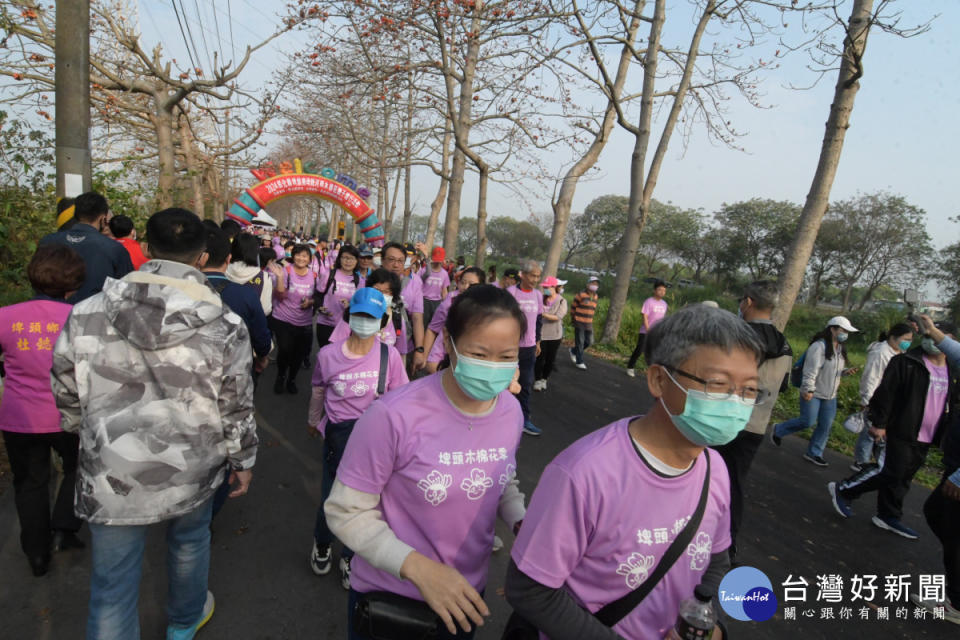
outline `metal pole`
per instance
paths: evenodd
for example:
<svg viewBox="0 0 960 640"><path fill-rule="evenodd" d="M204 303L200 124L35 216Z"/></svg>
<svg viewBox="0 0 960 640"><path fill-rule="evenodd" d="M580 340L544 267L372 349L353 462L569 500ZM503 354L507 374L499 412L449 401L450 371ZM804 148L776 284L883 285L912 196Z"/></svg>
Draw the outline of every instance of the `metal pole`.
<svg viewBox="0 0 960 640"><path fill-rule="evenodd" d="M90 148L89 139L90 117L89 44L89 0L56 0L55 34L56 174L56 198L77 196L92 189Z"/></svg>
<svg viewBox="0 0 960 640"><path fill-rule="evenodd" d="M230 113L228 109L226 112L224 137L225 139L225 152L223 158L223 198L225 209L229 209L232 201L229 180L229 144L229 127Z"/></svg>

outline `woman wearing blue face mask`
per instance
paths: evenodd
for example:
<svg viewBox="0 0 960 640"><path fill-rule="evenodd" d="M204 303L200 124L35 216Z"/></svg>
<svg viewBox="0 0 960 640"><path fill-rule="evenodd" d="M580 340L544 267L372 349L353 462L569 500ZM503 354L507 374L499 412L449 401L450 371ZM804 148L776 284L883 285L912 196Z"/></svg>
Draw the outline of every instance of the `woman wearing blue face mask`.
<svg viewBox="0 0 960 640"><path fill-rule="evenodd" d="M715 593L730 564L728 550L730 545L729 476L718 452L706 448L728 443L746 426L754 407L769 395L759 387L758 364L764 352L753 328L727 311L695 305L683 309L654 326L645 339L646 380L655 403L646 415L624 418L586 436L565 450L545 468L511 553L506 582L506 597L519 616L550 639L664 638L676 620L681 602L697 593Z"/></svg>
<svg viewBox="0 0 960 640"><path fill-rule="evenodd" d="M524 499L516 483L516 454L524 419L518 402L507 390L518 369L519 344L527 323L516 301L508 292L489 285L477 285L460 294L451 306L443 332L452 367L413 382L373 403L355 425L325 509L330 530L353 551L348 623L350 640L373 638L372 629L389 625L392 638L428 637L426 627L440 630L436 638L470 638L489 612L483 598L497 515L509 526L515 526L525 516ZM388 620L378 619L376 604L392 599L403 613Z"/></svg>
<svg viewBox="0 0 960 640"><path fill-rule="evenodd" d="M858 331L844 316L837 316L829 320L825 329L814 336L803 358L803 378L800 390L800 416L775 425L771 433L771 441L779 447L783 437L816 425L803 459L823 468L828 465L822 455L828 440L837 408L837 394L842 376L855 374L856 368L845 368L848 361L845 344L850 333Z"/></svg>

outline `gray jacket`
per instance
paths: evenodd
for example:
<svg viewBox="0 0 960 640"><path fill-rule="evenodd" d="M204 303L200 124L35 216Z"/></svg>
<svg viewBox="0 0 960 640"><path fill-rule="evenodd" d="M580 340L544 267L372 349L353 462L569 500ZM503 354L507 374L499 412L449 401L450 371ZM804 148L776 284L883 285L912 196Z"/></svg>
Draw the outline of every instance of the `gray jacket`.
<svg viewBox="0 0 960 640"><path fill-rule="evenodd" d="M803 370L803 381L801 387L801 392L805 393L813 391L815 398L828 400L834 398L837 393L845 365L845 361L840 353L835 353L833 358L828 361L825 357L825 341L817 340L807 349Z"/></svg>
<svg viewBox="0 0 960 640"><path fill-rule="evenodd" d="M247 329L241 319L224 305L199 271L177 262L152 260L120 280L108 278L101 293L75 305L55 346L51 381L63 429L81 435L75 506L76 515L91 522L114 525L142 525L177 517L191 511L211 497L221 482L226 464L237 470L253 467L258 443L254 418L251 349Z"/></svg>

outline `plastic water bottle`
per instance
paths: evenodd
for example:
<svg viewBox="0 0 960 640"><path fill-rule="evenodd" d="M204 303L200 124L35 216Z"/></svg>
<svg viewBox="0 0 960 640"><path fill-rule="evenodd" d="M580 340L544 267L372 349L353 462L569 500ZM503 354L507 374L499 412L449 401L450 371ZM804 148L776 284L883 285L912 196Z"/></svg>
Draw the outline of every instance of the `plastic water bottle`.
<svg viewBox="0 0 960 640"><path fill-rule="evenodd" d="M679 614L675 626L675 631L682 640L706 640L711 637L717 621L717 616L711 603L712 597L710 593L698 586L694 592L694 597L682 601L679 608Z"/></svg>

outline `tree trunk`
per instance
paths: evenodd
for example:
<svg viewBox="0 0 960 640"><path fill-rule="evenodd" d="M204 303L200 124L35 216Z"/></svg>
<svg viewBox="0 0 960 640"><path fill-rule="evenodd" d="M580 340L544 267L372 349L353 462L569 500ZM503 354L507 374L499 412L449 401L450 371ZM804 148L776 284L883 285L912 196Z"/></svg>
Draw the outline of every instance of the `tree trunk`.
<svg viewBox="0 0 960 640"><path fill-rule="evenodd" d="M398 168L396 172L396 177L394 183L393 192L391 198L389 216L391 230L393 226L393 221L395 213L401 178L401 173ZM385 235L390 232L385 228Z"/></svg>
<svg viewBox="0 0 960 640"><path fill-rule="evenodd" d="M193 206L192 210L201 218L205 218L204 192L202 182L202 170L197 164L194 153L192 137L190 132L186 114L183 114L179 121L180 134L184 157L190 179L193 192Z"/></svg>
<svg viewBox="0 0 960 640"><path fill-rule="evenodd" d="M413 77L412 72L408 72L408 88L406 118L405 143L403 156L404 160L404 206L402 236L402 242L408 242L410 220L412 215L411 194L411 180L412 168L411 164L413 137L412 123L414 111L414 100Z"/></svg>
<svg viewBox="0 0 960 640"><path fill-rule="evenodd" d="M474 266L483 269L485 261L487 245L486 228L487 212L486 208L489 167L484 163L478 164L479 178L479 188L477 218L477 241L475 262Z"/></svg>
<svg viewBox="0 0 960 640"><path fill-rule="evenodd" d="M448 167L450 162L450 145L452 136L452 132L448 129L444 134L441 162L441 175L440 184L437 194L432 202L426 235L424 242L428 251L432 249L434 242L438 221L440 211L443 207L449 184L447 176Z"/></svg>
<svg viewBox="0 0 960 640"><path fill-rule="evenodd" d="M157 137L158 151L158 164L159 168L157 200L158 209L172 208L176 173L172 112L159 107L152 118Z"/></svg>
<svg viewBox="0 0 960 640"><path fill-rule="evenodd" d="M865 50L874 0L854 0L851 16L848 23L840 69L816 171L779 282L780 301L773 314L773 320L776 327L782 331L790 316L798 293L802 285L803 276L814 246L819 229L827 208L830 193L839 162L862 72L862 60Z"/></svg>
<svg viewBox="0 0 960 640"><path fill-rule="evenodd" d="M854 283L850 281L845 289L842 304L841 312L846 313L850 307L850 302L851 300Z"/></svg>
<svg viewBox="0 0 960 640"><path fill-rule="evenodd" d="M609 139L612 130L616 123L617 115L614 101L619 100L633 56L632 50L640 23L639 17L646 0L638 0L634 5L634 13L626 35L626 42L622 51L613 88L613 98L608 104L602 124L591 144L584 154L567 172L563 179L557 199L552 205L554 217L550 244L546 261L543 270L544 277L556 276L570 215L572 202L580 178L594 166Z"/></svg>

